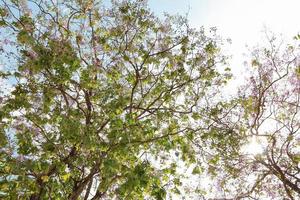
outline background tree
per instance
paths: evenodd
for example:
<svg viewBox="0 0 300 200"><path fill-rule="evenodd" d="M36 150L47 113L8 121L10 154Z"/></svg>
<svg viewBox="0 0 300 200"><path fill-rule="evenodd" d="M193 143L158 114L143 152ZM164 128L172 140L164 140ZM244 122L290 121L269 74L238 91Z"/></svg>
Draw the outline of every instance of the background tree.
<svg viewBox="0 0 300 200"><path fill-rule="evenodd" d="M225 109L227 118L222 118L219 116L224 116L224 112L219 113L216 119L221 119L219 124L226 130L230 126L235 126L234 132L241 136L238 150L231 153L229 158L222 151L217 149L214 155L215 161L211 175L217 180L217 184L219 191L218 197L241 199L258 199L265 198L280 199L284 198L293 199L297 199L300 195L300 124L300 113L299 115L300 101L299 46L299 37L295 37L295 44L291 45L287 45L277 39L269 34L267 34L267 40L268 44L264 47L258 47L253 50L248 65L247 83L240 90L239 97L229 103L229 109Z"/></svg>
<svg viewBox="0 0 300 200"><path fill-rule="evenodd" d="M203 30L198 31L189 27L185 18L168 16L161 20L154 16L148 9L145 1L112 1L106 4L96 0L79 1L75 0L54 1L50 0L7 1L2 0L0 12L1 18L2 55L4 66L1 70L1 77L12 85L11 93L2 88L0 118L1 136L0 173L0 188L2 198L21 199L86 199L117 198L138 199L150 198L163 199L166 195L166 189L177 192L180 181L176 175L176 164L171 158L176 156L187 163L192 163L196 161L191 143L195 134L199 134L206 130L205 122L199 113L209 110L208 100L217 93L219 88L230 76L226 73L222 74L215 68L226 61L218 46L221 42L212 29L211 36L206 36ZM160 167L153 165L153 160L161 163Z"/></svg>

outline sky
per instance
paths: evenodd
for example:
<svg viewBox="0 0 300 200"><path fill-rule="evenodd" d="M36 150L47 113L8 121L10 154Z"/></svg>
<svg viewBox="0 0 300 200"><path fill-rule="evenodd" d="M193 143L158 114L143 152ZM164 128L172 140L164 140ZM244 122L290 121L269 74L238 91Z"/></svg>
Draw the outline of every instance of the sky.
<svg viewBox="0 0 300 200"><path fill-rule="evenodd" d="M288 41L300 32L300 10L300 0L149 0L150 8L156 13L160 14L166 12L173 14L178 13L184 15L188 12L188 17L191 25L196 28L203 26L206 28L213 27L217 27L219 34L225 39L230 38L232 43L227 50L232 57L230 64L236 81L242 81L238 78L244 71L243 62L248 58L245 58L244 54L249 52L249 48L262 43L265 36L264 32L266 29L284 38Z"/></svg>

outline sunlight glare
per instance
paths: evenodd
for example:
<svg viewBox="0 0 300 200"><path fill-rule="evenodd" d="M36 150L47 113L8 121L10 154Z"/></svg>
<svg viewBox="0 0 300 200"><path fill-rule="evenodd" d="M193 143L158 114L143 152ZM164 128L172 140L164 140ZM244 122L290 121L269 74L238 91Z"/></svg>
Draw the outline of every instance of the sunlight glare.
<svg viewBox="0 0 300 200"><path fill-rule="evenodd" d="M242 149L242 151L246 154L255 156L259 154L262 154L264 149L263 148L261 140L260 141L257 137L254 136L249 140L248 144L245 145Z"/></svg>

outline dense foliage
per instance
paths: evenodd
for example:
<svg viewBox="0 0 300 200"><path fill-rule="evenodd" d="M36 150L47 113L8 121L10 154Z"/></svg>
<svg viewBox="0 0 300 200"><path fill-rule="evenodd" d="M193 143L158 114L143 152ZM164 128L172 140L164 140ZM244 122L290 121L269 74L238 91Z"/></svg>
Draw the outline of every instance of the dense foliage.
<svg viewBox="0 0 300 200"><path fill-rule="evenodd" d="M196 162L191 143L195 134L199 134L206 126L199 113L209 112L208 99L218 91L218 87L226 82L230 75L216 70L216 66L225 62L225 57L221 55L218 45L221 41L211 29L210 36L206 36L203 29L199 31L189 28L185 18L167 16L162 20L155 17L149 10L144 1L113 1L108 4L93 0L87 1L66 0L62 1L28 1L4 0L1 5L1 38L3 45L2 55L4 63L1 73L2 79L12 86L11 91L2 88L0 117L1 123L0 188L2 198L19 199L98 199L102 198L139 199L149 198L162 199L166 197L166 190L180 192L177 188L181 183L177 176L175 158L190 163ZM154 164L160 162L159 167Z"/></svg>

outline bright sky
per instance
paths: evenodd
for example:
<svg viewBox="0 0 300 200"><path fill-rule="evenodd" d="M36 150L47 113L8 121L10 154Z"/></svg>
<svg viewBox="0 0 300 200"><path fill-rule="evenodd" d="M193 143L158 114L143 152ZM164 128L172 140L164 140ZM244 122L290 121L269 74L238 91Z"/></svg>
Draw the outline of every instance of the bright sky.
<svg viewBox="0 0 300 200"><path fill-rule="evenodd" d="M218 33L224 38L230 38L232 41L232 45L230 45L229 52L233 57L231 63L231 67L235 75L239 76L243 70L243 61L247 58L243 57L243 53L249 53L245 46L247 43L249 47L252 47L261 42L261 41L264 36L263 31L265 27L276 34L283 34L283 37L291 39L298 33L300 33L300 10L300 0L149 0L150 7L157 13L167 12L173 14L177 13L184 14L189 13L188 17L192 26L197 27L203 26L207 28L215 25L218 29Z"/></svg>

